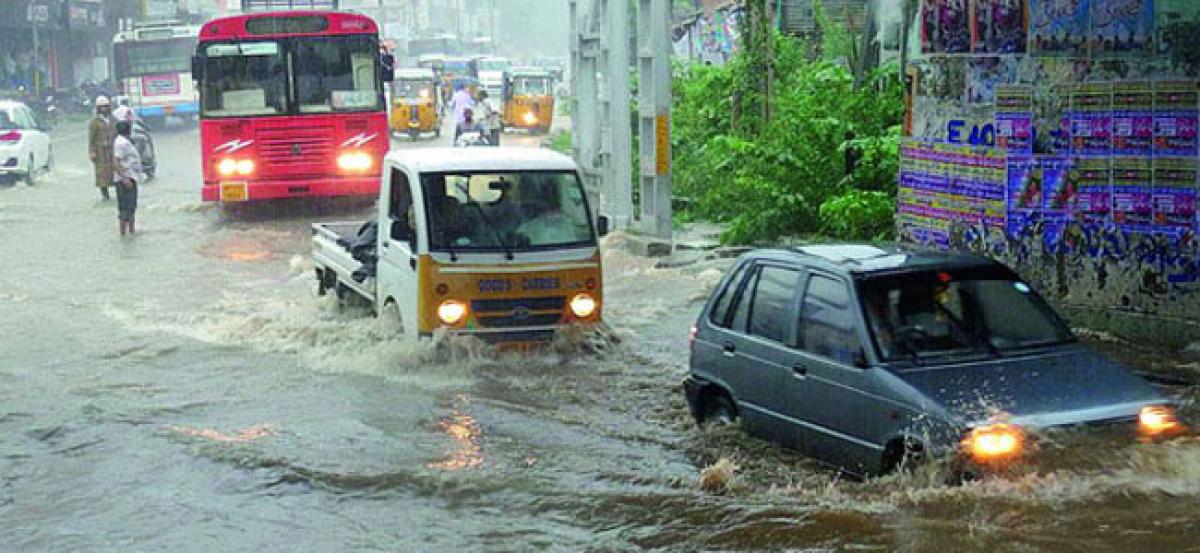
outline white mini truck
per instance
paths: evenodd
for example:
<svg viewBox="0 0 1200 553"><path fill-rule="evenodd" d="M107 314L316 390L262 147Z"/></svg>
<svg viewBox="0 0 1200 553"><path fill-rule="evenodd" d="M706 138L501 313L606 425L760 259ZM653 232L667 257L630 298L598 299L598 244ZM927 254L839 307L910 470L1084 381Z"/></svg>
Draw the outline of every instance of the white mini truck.
<svg viewBox="0 0 1200 553"><path fill-rule="evenodd" d="M334 293L342 301L366 301L380 317L394 319L408 338L430 337L437 331L470 335L495 344L528 344L548 341L563 327L599 324L602 311L602 270L597 238L608 230L606 217L594 217L576 167L570 158L549 150L530 148L441 149L396 150L385 156L376 221L313 224L313 255L320 294Z"/></svg>

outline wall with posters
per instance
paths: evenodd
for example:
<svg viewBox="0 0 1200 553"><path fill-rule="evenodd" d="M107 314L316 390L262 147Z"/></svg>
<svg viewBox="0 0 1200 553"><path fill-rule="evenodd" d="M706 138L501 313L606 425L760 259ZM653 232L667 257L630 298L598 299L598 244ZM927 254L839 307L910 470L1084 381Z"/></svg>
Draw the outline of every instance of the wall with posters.
<svg viewBox="0 0 1200 553"><path fill-rule="evenodd" d="M1084 323L1177 345L1200 339L1200 248L1197 187L1200 85L1200 0L923 0L913 37L921 45L913 63L912 135L902 149L898 219L902 239L941 247L977 250L1007 261Z"/></svg>

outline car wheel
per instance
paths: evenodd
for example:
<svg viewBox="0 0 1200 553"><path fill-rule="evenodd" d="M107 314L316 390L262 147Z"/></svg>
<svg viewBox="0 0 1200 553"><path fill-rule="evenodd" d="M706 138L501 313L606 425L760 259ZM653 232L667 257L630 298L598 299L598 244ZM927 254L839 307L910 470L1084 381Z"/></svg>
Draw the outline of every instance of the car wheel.
<svg viewBox="0 0 1200 553"><path fill-rule="evenodd" d="M28 161L26 177L26 181L29 186L34 186L36 182L37 167L35 165L35 161L34 156L30 154Z"/></svg>
<svg viewBox="0 0 1200 553"><path fill-rule="evenodd" d="M706 402L706 410L701 424L705 426L727 426L735 424L737 420L737 412L736 407L727 393L721 391L711 393Z"/></svg>

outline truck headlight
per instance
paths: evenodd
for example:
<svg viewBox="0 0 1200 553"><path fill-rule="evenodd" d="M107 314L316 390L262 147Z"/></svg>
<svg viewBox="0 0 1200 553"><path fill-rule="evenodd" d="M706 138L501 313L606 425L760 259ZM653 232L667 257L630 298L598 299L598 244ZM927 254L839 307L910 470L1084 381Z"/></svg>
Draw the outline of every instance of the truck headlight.
<svg viewBox="0 0 1200 553"><path fill-rule="evenodd" d="M467 307L464 303L454 300L446 300L439 305L436 312L439 320L446 325L454 325L461 321L466 315L467 311Z"/></svg>
<svg viewBox="0 0 1200 553"><path fill-rule="evenodd" d="M337 164L339 168L345 171L364 171L370 169L373 163L370 155L363 152L348 152L340 155L337 159Z"/></svg>
<svg viewBox="0 0 1200 553"><path fill-rule="evenodd" d="M1186 426L1179 420L1173 407L1163 405L1144 406L1140 411L1138 417L1138 430L1143 436L1154 437L1179 434L1187 430Z"/></svg>
<svg viewBox="0 0 1200 553"><path fill-rule="evenodd" d="M993 464L1014 459L1020 455L1024 447L1024 433L1019 427L1009 424L1000 423L973 428L962 441L962 450L976 462L982 464Z"/></svg>
<svg viewBox="0 0 1200 553"><path fill-rule="evenodd" d="M579 293L572 297L569 303L570 311L578 318L585 318L589 317L595 313L598 306L598 303L592 295L588 293Z"/></svg>

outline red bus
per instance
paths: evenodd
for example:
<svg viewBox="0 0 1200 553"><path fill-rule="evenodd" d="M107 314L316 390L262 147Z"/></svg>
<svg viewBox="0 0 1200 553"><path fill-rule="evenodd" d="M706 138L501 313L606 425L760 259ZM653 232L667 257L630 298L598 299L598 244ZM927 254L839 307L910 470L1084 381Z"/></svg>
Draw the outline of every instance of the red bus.
<svg viewBox="0 0 1200 553"><path fill-rule="evenodd" d="M381 53L376 23L366 16L332 11L288 11L246 14L216 19L202 25L192 72L199 85L204 201L236 202L289 197L375 196L378 192L381 162L390 145L383 83L392 79L392 57Z"/></svg>

